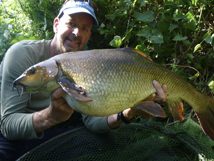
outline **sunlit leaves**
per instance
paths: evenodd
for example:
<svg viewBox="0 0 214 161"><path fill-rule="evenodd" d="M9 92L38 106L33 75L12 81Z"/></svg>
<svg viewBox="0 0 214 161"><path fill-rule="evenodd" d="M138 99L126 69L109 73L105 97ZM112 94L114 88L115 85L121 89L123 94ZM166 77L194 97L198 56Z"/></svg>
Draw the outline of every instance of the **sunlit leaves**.
<svg viewBox="0 0 214 161"><path fill-rule="evenodd" d="M198 44L194 47L194 51L192 52L195 52L201 48L201 44Z"/></svg>
<svg viewBox="0 0 214 161"><path fill-rule="evenodd" d="M121 45L122 44L122 40L120 36L114 36L114 38L109 44L114 47L119 48Z"/></svg>
<svg viewBox="0 0 214 161"><path fill-rule="evenodd" d="M209 88L213 91L211 92L214 92L214 81L213 80L209 82L211 83L208 84Z"/></svg>

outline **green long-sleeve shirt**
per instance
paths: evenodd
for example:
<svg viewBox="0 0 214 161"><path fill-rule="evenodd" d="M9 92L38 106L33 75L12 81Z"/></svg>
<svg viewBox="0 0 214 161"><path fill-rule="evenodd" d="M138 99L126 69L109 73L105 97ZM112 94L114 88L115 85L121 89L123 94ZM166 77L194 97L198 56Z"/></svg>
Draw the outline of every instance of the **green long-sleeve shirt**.
<svg viewBox="0 0 214 161"><path fill-rule="evenodd" d="M27 93L24 92L20 99L20 96L16 89L13 92L12 87L13 81L19 76L28 68L33 65L46 59L50 58L49 49L51 40L42 40L38 41L22 41L13 45L7 52L5 55L0 68L1 94L0 92L1 112L1 118L0 116L1 124L1 131L4 136L8 139L12 140L23 139L27 139L40 138L44 135L37 136L33 127L33 114L37 111L39 111L49 106L50 102L50 94L42 93L31 94L31 96ZM109 126L108 126L106 117L97 117L82 115L85 126L90 130L94 132L104 132L110 130Z"/></svg>

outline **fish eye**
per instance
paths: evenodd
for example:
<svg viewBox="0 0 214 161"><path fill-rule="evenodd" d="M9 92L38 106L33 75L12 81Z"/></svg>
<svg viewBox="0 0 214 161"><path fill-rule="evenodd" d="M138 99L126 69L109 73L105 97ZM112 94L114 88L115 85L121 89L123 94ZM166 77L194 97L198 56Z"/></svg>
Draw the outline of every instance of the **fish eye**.
<svg viewBox="0 0 214 161"><path fill-rule="evenodd" d="M36 70L35 67L31 67L29 71L31 75L32 74L35 74Z"/></svg>

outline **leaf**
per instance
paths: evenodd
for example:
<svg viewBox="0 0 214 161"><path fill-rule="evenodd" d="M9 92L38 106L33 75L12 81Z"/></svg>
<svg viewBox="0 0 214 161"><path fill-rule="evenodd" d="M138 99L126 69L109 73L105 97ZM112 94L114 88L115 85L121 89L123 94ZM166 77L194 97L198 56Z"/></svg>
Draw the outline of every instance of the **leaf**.
<svg viewBox="0 0 214 161"><path fill-rule="evenodd" d="M193 63L191 61L187 59L187 62L188 64Z"/></svg>
<svg viewBox="0 0 214 161"><path fill-rule="evenodd" d="M213 80L209 82L211 83L208 84L209 88L213 91L211 92L214 92L214 81Z"/></svg>
<svg viewBox="0 0 214 161"><path fill-rule="evenodd" d="M149 3L147 1L143 0L137 0L138 3L143 7L147 6L146 5L146 3Z"/></svg>
<svg viewBox="0 0 214 161"><path fill-rule="evenodd" d="M155 19L154 14L154 12L152 11L147 11L143 14L136 11L135 13L134 11L134 16L138 21L147 22L151 22Z"/></svg>
<svg viewBox="0 0 214 161"><path fill-rule="evenodd" d="M101 35L102 35L109 32L109 30L100 28L99 30Z"/></svg>
<svg viewBox="0 0 214 161"><path fill-rule="evenodd" d="M194 31L196 27L196 19L195 21L194 16L190 11L186 14L188 22L183 24L183 27L191 30Z"/></svg>
<svg viewBox="0 0 214 161"><path fill-rule="evenodd" d="M118 48L122 45L122 40L120 36L114 36L114 39L110 41L112 42L109 43L110 46Z"/></svg>
<svg viewBox="0 0 214 161"><path fill-rule="evenodd" d="M175 24L172 24L173 25L170 25L169 29L171 33L176 27L177 29L179 26Z"/></svg>
<svg viewBox="0 0 214 161"><path fill-rule="evenodd" d="M180 20L181 18L181 20L186 18L186 16L182 13L176 13L172 16L174 16L173 19L178 22Z"/></svg>
<svg viewBox="0 0 214 161"><path fill-rule="evenodd" d="M166 21L160 21L158 24L158 30L162 32L166 32L164 33L168 32L168 29L170 25L171 24Z"/></svg>
<svg viewBox="0 0 214 161"><path fill-rule="evenodd" d="M196 78L199 77L199 73L197 73L193 76L189 77L190 80L191 78L191 80Z"/></svg>
<svg viewBox="0 0 214 161"><path fill-rule="evenodd" d="M150 39L151 44L152 43L155 43L160 44L164 42L163 40L163 36L161 32L157 29L153 29L152 31L152 35Z"/></svg>
<svg viewBox="0 0 214 161"><path fill-rule="evenodd" d="M187 36L177 35L172 39L175 41L182 41L187 39Z"/></svg>
<svg viewBox="0 0 214 161"><path fill-rule="evenodd" d="M142 36L148 39L150 36L151 38L151 30L153 30L149 27L146 27L144 28L136 34L139 36Z"/></svg>
<svg viewBox="0 0 214 161"><path fill-rule="evenodd" d="M191 44L192 43L188 40L183 40L185 41L181 41L187 46L190 46Z"/></svg>
<svg viewBox="0 0 214 161"><path fill-rule="evenodd" d="M47 28L47 24L46 17L44 17L44 25L43 29L45 32Z"/></svg>
<svg viewBox="0 0 214 161"><path fill-rule="evenodd" d="M211 39L211 45L214 46L214 34L212 34Z"/></svg>
<svg viewBox="0 0 214 161"><path fill-rule="evenodd" d="M4 44L2 40L2 36L0 34L0 50L4 45Z"/></svg>
<svg viewBox="0 0 214 161"><path fill-rule="evenodd" d="M4 32L3 36L5 36L2 38L7 39L8 39L10 34L10 30L6 29Z"/></svg>
<svg viewBox="0 0 214 161"><path fill-rule="evenodd" d="M134 29L132 28L126 33L124 38L128 40L130 39L132 30Z"/></svg>
<svg viewBox="0 0 214 161"><path fill-rule="evenodd" d="M2 48L0 51L0 56L2 56L6 53L6 49Z"/></svg>
<svg viewBox="0 0 214 161"><path fill-rule="evenodd" d="M211 38L211 34L209 32L209 31L203 35L203 38L205 41L206 42L209 44L211 44L212 39Z"/></svg>
<svg viewBox="0 0 214 161"><path fill-rule="evenodd" d="M22 40L37 40L38 38L32 36L30 37L25 37L24 35L20 35L18 36L10 42L13 44L16 43Z"/></svg>
<svg viewBox="0 0 214 161"><path fill-rule="evenodd" d="M142 45L138 45L134 48L136 49L143 52L144 53L148 56L150 56L150 53L147 48L143 43Z"/></svg>
<svg viewBox="0 0 214 161"><path fill-rule="evenodd" d="M192 53L186 53L186 56L192 60L194 57Z"/></svg>
<svg viewBox="0 0 214 161"><path fill-rule="evenodd" d="M197 44L195 47L193 52L196 52L200 47L201 49L201 44Z"/></svg>
<svg viewBox="0 0 214 161"><path fill-rule="evenodd" d="M135 6L135 5L137 1L138 0L134 0L133 5L134 8Z"/></svg>

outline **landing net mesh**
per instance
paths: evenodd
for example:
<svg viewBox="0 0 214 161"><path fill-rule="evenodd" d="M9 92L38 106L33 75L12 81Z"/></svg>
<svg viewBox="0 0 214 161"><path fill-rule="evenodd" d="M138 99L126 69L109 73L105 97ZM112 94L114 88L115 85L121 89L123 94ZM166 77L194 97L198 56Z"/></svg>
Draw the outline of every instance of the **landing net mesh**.
<svg viewBox="0 0 214 161"><path fill-rule="evenodd" d="M28 152L19 159L21 161L29 161L43 160L47 161L60 160L98 160L131 160L164 161L168 161L177 160L182 161L189 160L187 161L202 160L214 160L214 142L209 139L202 131L201 127L191 119L188 119L181 123L179 122L168 125L162 123L145 120L144 119L137 123L133 123L121 126L118 130L103 134L94 134L90 132L83 126L71 130L58 136L57 136Z"/></svg>

